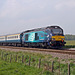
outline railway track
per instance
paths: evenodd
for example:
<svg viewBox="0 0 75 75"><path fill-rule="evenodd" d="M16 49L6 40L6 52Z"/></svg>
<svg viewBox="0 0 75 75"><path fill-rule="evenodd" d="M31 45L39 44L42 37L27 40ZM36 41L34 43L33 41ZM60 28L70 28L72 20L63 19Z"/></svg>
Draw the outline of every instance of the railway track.
<svg viewBox="0 0 75 75"><path fill-rule="evenodd" d="M75 55L75 50L63 49L44 49L36 48L32 48L20 47L7 46L0 46L0 50L2 48L6 49L5 48L9 49L13 49L26 50L38 51L49 52L59 53L66 54Z"/></svg>

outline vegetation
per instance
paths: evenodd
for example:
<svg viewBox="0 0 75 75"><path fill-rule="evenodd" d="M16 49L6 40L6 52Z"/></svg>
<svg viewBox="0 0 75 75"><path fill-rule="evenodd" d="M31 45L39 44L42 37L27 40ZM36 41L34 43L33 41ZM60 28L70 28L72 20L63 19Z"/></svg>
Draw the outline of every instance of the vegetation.
<svg viewBox="0 0 75 75"><path fill-rule="evenodd" d="M75 48L75 35L73 35L67 34L66 36L65 34L65 39L66 43L65 48Z"/></svg>
<svg viewBox="0 0 75 75"><path fill-rule="evenodd" d="M75 40L65 40L66 44L65 43L65 48L75 48Z"/></svg>
<svg viewBox="0 0 75 75"><path fill-rule="evenodd" d="M64 40L66 41L66 45L70 45L75 46L75 40Z"/></svg>
<svg viewBox="0 0 75 75"><path fill-rule="evenodd" d="M58 75L59 73L59 68L60 70L60 74L63 75L67 75L68 73L68 62L72 63L70 64L71 66L71 75L74 75L75 73L75 62L74 64L75 61L72 59L60 59L60 61L58 57L55 58L50 55L43 54L37 53L23 52L14 52L2 50L0 50L0 75ZM41 58L41 65L39 70L38 64L39 66L39 58ZM52 74L52 72L52 61L54 61L54 69ZM22 64L22 58L23 54L25 59L26 57L26 59ZM30 67L29 64L29 60L30 56L31 58ZM17 60L15 63L16 56L17 54ZM59 65L59 60L60 62L60 68ZM11 62L10 63L10 59L11 57ZM11 56L12 54L12 59Z"/></svg>
<svg viewBox="0 0 75 75"><path fill-rule="evenodd" d="M27 66L21 63L12 63L14 62L10 63L0 60L0 75L38 75L45 74L40 72L43 70L32 67Z"/></svg>
<svg viewBox="0 0 75 75"><path fill-rule="evenodd" d="M65 35L65 40L75 40L75 35L72 35L69 34Z"/></svg>

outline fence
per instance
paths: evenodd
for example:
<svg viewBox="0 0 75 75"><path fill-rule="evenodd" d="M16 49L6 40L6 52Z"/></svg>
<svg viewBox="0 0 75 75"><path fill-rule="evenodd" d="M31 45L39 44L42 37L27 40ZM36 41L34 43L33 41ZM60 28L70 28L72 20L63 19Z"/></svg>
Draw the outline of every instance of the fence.
<svg viewBox="0 0 75 75"><path fill-rule="evenodd" d="M32 58L31 56L27 56L25 57L24 55L20 56L16 54L17 55L12 54L14 55L10 54L1 52L1 60L5 60L4 61L12 63L13 62L26 64L25 65L33 66L36 65L34 66L40 68L38 69L43 68L45 70L47 70L54 73L55 71L55 65L56 61L52 61L50 66L49 62L47 63L42 63L42 59L40 57L37 61L37 58ZM59 59L58 65L56 65L58 68L58 75L62 75L61 74L60 66L61 64ZM68 63L67 67L68 71L67 69L67 74L70 75L71 74L70 71L70 63Z"/></svg>

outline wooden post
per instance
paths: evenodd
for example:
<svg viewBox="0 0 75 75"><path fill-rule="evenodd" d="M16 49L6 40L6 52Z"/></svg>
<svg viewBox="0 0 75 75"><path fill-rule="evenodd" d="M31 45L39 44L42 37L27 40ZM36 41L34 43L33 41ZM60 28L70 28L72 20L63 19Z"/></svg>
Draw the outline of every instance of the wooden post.
<svg viewBox="0 0 75 75"><path fill-rule="evenodd" d="M41 57L39 60L39 69L41 65Z"/></svg>
<svg viewBox="0 0 75 75"><path fill-rule="evenodd" d="M24 59L24 54L22 57L22 64Z"/></svg>
<svg viewBox="0 0 75 75"><path fill-rule="evenodd" d="M16 54L15 62L17 62L17 56Z"/></svg>
<svg viewBox="0 0 75 75"><path fill-rule="evenodd" d="M68 75L70 75L70 64L68 62Z"/></svg>
<svg viewBox="0 0 75 75"><path fill-rule="evenodd" d="M59 75L60 75L60 58L59 60Z"/></svg>
<svg viewBox="0 0 75 75"><path fill-rule="evenodd" d="M52 73L54 69L54 60L52 63Z"/></svg>
<svg viewBox="0 0 75 75"><path fill-rule="evenodd" d="M49 70L49 63L48 64L47 63L48 67L47 69Z"/></svg>
<svg viewBox="0 0 75 75"><path fill-rule="evenodd" d="M59 58L59 75L60 75L60 56Z"/></svg>
<svg viewBox="0 0 75 75"><path fill-rule="evenodd" d="M7 55L5 55L5 61L7 61Z"/></svg>
<svg viewBox="0 0 75 75"><path fill-rule="evenodd" d="M11 53L10 58L10 62L11 64L12 55Z"/></svg>
<svg viewBox="0 0 75 75"><path fill-rule="evenodd" d="M31 56L29 58L29 65L30 67Z"/></svg>
<svg viewBox="0 0 75 75"><path fill-rule="evenodd" d="M26 66L26 56L24 59L25 64Z"/></svg>

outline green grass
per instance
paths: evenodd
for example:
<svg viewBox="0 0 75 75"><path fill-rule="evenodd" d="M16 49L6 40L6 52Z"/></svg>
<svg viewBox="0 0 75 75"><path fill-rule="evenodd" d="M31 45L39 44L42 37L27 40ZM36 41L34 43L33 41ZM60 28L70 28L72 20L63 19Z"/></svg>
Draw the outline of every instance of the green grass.
<svg viewBox="0 0 75 75"><path fill-rule="evenodd" d="M75 45L75 40L69 40L71 41L66 41L66 45Z"/></svg>
<svg viewBox="0 0 75 75"><path fill-rule="evenodd" d="M25 65L21 63L8 63L0 60L0 75L47 75L45 74L49 75L47 73L51 74L49 73L51 72L45 72L47 71L43 72L42 73L42 69L39 69L34 67L30 67Z"/></svg>
<svg viewBox="0 0 75 75"><path fill-rule="evenodd" d="M65 43L65 48L75 48L75 40L65 40L66 44Z"/></svg>
<svg viewBox="0 0 75 75"><path fill-rule="evenodd" d="M49 53L48 55L44 54L37 53L25 52L20 52L22 51L18 52L14 52L10 51L0 50L0 75L58 75L59 71L59 58L55 57L57 58L52 57ZM72 60L68 59L63 59L65 60L61 59L60 62L60 74L63 75L67 75L68 73L68 63L67 65L68 61L67 63L68 60L71 64L71 75L74 75L75 73L75 63L73 62L75 62L72 58ZM52 61L54 61L54 73L51 72ZM26 66L25 63L22 63L22 56L23 54L25 59L26 57ZM39 58L41 58L41 68L40 69L38 68ZM31 55L31 64L32 65L28 66L29 58ZM18 58L17 62L15 62L15 57L17 54ZM12 58L11 63L10 63L9 59L10 61L10 56L12 53ZM3 61L1 58L1 54L3 51ZM7 61L5 61L5 60L7 54ZM49 67L49 71L48 69Z"/></svg>
<svg viewBox="0 0 75 75"><path fill-rule="evenodd" d="M54 75L52 73L47 70L45 70L41 67L43 66L42 64L40 69L38 68L38 64L39 58L45 58L44 55L39 54L37 53L23 52L19 51L21 52L14 52L2 50L0 50L0 75ZM26 57L26 64L24 63L22 63L22 56L23 54L25 59ZM32 65L28 66L29 60L30 55L31 57L31 64ZM17 57L18 55L17 62L15 62L15 58L17 54ZM3 61L1 58L1 53L3 53ZM10 57L12 53L12 57L11 62L10 64ZM7 61L5 61L6 56L7 54Z"/></svg>

